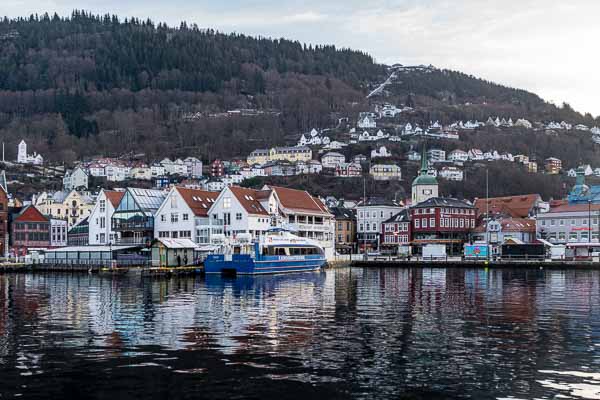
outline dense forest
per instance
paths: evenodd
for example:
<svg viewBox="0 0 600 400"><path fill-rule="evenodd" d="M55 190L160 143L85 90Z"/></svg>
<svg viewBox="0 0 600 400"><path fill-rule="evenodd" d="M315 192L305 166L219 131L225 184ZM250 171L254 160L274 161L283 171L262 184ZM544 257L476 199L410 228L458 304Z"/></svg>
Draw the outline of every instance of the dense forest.
<svg viewBox="0 0 600 400"><path fill-rule="evenodd" d="M385 67L377 64L367 54L331 46L307 46L298 42L225 34L183 23L177 28L133 18L122 20L113 15L98 16L75 10L70 18L46 15L0 22L0 134L11 149L22 136L34 142L36 150L65 161L96 153L113 154L132 150L148 153L148 156L194 154L203 158L235 156L246 153L256 146L282 144L286 133L297 133L315 126L329 126L337 113L344 115L352 112L351 107L363 101L363 88L370 82L386 75ZM208 117L228 110L243 108L275 111L256 117Z"/></svg>

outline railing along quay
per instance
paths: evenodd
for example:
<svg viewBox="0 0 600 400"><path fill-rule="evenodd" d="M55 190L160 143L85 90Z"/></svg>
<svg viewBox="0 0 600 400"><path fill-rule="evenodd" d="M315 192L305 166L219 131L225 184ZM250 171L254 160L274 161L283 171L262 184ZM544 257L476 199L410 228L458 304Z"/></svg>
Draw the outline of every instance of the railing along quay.
<svg viewBox="0 0 600 400"><path fill-rule="evenodd" d="M371 257L367 259L355 259L350 262L351 267L366 268L397 267L402 268L492 268L537 268L560 269L600 269L600 262L597 260L553 260L533 257L529 258L483 259L463 259L459 257L435 258L428 259L418 258Z"/></svg>

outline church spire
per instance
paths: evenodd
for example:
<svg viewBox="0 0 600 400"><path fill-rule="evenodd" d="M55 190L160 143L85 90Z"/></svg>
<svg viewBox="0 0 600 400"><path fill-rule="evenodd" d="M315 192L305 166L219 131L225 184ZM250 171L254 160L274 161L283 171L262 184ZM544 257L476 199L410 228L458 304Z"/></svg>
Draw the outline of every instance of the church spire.
<svg viewBox="0 0 600 400"><path fill-rule="evenodd" d="M426 144L424 143L422 148L421 161L421 165L420 174L423 175L427 175L428 169L427 153L426 148Z"/></svg>

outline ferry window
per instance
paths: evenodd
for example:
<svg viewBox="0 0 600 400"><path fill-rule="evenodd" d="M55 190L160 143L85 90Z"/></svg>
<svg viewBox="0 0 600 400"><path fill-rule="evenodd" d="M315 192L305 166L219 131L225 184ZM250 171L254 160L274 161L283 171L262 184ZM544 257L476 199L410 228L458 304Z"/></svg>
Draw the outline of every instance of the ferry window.
<svg viewBox="0 0 600 400"><path fill-rule="evenodd" d="M286 255L285 248L277 248L277 255Z"/></svg>

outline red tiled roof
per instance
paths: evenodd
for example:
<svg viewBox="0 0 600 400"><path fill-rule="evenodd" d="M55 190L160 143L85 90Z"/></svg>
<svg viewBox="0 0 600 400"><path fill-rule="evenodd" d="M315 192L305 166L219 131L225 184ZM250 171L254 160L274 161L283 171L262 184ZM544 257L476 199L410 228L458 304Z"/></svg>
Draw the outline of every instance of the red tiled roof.
<svg viewBox="0 0 600 400"><path fill-rule="evenodd" d="M110 202L113 206L115 208L118 206L122 199L125 193L124 191L104 191L106 197Z"/></svg>
<svg viewBox="0 0 600 400"><path fill-rule="evenodd" d="M476 199L474 206L477 210L477 215L479 216L486 213L487 208L491 214L501 213L506 214L515 218L525 218L529 216L531 210L535 207L536 203L541 197L537 194L527 194L529 195L510 196L484 199L486 198Z"/></svg>
<svg viewBox="0 0 600 400"><path fill-rule="evenodd" d="M266 198L264 191L260 191L252 189L244 188L236 186L232 186L229 188L233 194L244 208L249 214L260 215L268 215L268 213L261 204L259 200Z"/></svg>
<svg viewBox="0 0 600 400"><path fill-rule="evenodd" d="M195 216L204 217L208 216L208 212L213 203L217 198L219 194L218 192L213 192L196 189L191 189L187 188L177 187L176 189L179 193L183 199L193 212Z"/></svg>
<svg viewBox="0 0 600 400"><path fill-rule="evenodd" d="M271 186L270 188L275 192L282 206L287 209L303 212L322 214L330 214L326 207L318 198L311 196L308 192L299 190L281 187Z"/></svg>
<svg viewBox="0 0 600 400"><path fill-rule="evenodd" d="M26 208L15 218L14 222L47 222L50 220L45 216L34 206L31 205Z"/></svg>

